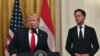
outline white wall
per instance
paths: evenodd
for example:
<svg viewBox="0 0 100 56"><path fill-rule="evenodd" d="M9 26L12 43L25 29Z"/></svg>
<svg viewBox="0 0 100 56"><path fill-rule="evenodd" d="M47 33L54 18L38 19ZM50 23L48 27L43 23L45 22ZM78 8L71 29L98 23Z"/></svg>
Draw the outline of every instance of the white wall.
<svg viewBox="0 0 100 56"><path fill-rule="evenodd" d="M69 18L68 20L69 16L69 1L67 0L61 0L61 20L62 18L61 22L62 21L61 25L62 29L62 56L68 56L68 54L65 49L66 40L67 34L67 33L69 26L68 27L69 23ZM63 9L62 10L62 8L63 8Z"/></svg>
<svg viewBox="0 0 100 56"><path fill-rule="evenodd" d="M86 24L95 28L99 41L100 39L100 24L99 26L100 22L100 0L61 0L61 17L62 21L61 19L62 24L61 22L62 26L61 24L62 30L62 56L69 56L69 55L65 49L65 45L67 36L67 33L69 28L74 26L75 25L76 25L74 18L74 17L73 13L75 9L80 8L85 10L87 14L87 17L85 23ZM95 56L99 56L100 55L100 51L99 50ZM100 44L100 41L99 42Z"/></svg>
<svg viewBox="0 0 100 56"><path fill-rule="evenodd" d="M61 19L60 14L61 16L60 12L61 8L60 10L60 0L55 0L55 8L56 8L55 12L56 18L55 16L56 20L56 24L55 22L56 26L56 30L55 28L56 34L56 51L60 51L61 53L61 27L60 29L61 20L60 22Z"/></svg>

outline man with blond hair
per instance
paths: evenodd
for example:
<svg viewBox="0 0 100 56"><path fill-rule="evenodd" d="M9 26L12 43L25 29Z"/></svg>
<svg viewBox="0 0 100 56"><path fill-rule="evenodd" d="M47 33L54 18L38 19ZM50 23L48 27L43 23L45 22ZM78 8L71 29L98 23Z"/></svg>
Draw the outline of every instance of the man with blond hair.
<svg viewBox="0 0 100 56"><path fill-rule="evenodd" d="M28 52L32 53L36 52L38 50L43 50L47 52L50 52L50 50L47 43L48 34L47 33L43 31L38 28L40 20L40 17L36 14L33 14L29 15L29 16L26 21L28 26L27 28L19 29L17 30L14 36L14 37L8 47L9 52L11 56L15 56L20 53L30 53Z"/></svg>

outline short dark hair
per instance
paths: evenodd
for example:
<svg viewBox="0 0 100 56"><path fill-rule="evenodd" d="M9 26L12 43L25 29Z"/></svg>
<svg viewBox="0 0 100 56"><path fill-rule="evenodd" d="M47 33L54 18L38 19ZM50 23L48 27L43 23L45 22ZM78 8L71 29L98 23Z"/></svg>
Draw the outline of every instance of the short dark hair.
<svg viewBox="0 0 100 56"><path fill-rule="evenodd" d="M86 12L84 10L80 9L76 9L74 12L74 14L79 11L80 12L81 12L83 16L86 16Z"/></svg>

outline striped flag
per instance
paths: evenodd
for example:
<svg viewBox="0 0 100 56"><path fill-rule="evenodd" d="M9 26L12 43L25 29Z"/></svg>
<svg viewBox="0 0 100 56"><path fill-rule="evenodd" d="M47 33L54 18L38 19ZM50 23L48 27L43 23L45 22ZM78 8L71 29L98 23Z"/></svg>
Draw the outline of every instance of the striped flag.
<svg viewBox="0 0 100 56"><path fill-rule="evenodd" d="M22 16L20 8L19 0L15 0L14 5L13 11L10 23L10 26L7 38L7 44L5 50L5 56L10 56L8 50L8 46L12 39L13 39L14 33L17 29L22 28L23 28L23 23Z"/></svg>
<svg viewBox="0 0 100 56"><path fill-rule="evenodd" d="M40 29L41 29L47 32L48 34L48 45L51 50L51 51L55 51L55 43L54 32L54 28L51 16L51 12L49 7L48 2L47 0L43 0L41 11L41 16L40 23L40 27L39 25Z"/></svg>

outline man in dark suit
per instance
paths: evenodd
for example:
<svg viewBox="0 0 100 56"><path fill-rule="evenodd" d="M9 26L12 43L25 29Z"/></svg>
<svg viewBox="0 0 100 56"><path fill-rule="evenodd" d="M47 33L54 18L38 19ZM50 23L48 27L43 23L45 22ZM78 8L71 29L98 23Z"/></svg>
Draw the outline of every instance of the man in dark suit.
<svg viewBox="0 0 100 56"><path fill-rule="evenodd" d="M68 54L71 54L71 56L94 56L94 54L98 51L99 47L97 36L95 31L94 28L88 26L84 24L84 21L86 17L86 15L85 11L81 9L78 9L74 11L75 21L76 19L77 26L73 27L74 28L69 29L68 35L66 43L66 48L65 46L66 50L70 53Z"/></svg>
<svg viewBox="0 0 100 56"><path fill-rule="evenodd" d="M31 14L27 20L28 28L26 28L20 29L16 31L14 37L8 47L10 55L13 56L15 56L20 53L25 53L32 52L33 53L38 50L43 50L47 52L50 52L50 50L47 43L47 37L48 37L47 33L43 31L38 28L40 19L36 14L33 14L32 16Z"/></svg>

